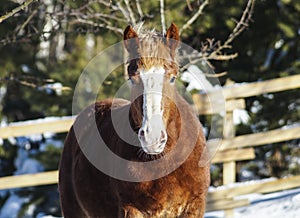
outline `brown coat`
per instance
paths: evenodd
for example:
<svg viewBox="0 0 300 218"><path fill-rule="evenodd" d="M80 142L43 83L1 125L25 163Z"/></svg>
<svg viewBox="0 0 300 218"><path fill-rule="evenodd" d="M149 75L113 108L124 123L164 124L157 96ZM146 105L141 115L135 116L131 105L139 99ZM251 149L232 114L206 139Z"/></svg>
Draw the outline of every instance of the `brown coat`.
<svg viewBox="0 0 300 218"><path fill-rule="evenodd" d="M79 146L74 131L74 127L72 127L66 139L59 170L59 188L63 213L66 218L87 217L181 217L202 217L205 210L205 199L209 182L209 163L203 166L199 166L199 161L205 150L205 141L199 121L189 106L181 97L177 96L180 106L186 114L179 114L184 117L186 122L182 123L176 123L176 118L178 114L174 114L174 120L170 122L168 129L177 129L179 124L185 141L198 135L196 144L191 153L182 165L170 174L156 180L143 182L127 182L112 178L103 173L90 163ZM137 155L137 149L119 139L113 127L110 116L111 112L111 101L107 100L95 104L89 107L80 114L76 120L74 125L82 125L84 122L84 127L81 131L82 136L77 136L77 138L85 137L89 137L89 128L92 116L96 115L96 120L99 131L107 145L110 149L119 155L129 160L140 161ZM112 109L121 111L130 106L126 101L119 100L119 107ZM141 172L137 172L133 169L129 169L133 176L137 173L151 173L151 169L146 169ZM184 144L180 144L181 147L180 152L184 153ZM98 158L103 158L100 153Z"/></svg>

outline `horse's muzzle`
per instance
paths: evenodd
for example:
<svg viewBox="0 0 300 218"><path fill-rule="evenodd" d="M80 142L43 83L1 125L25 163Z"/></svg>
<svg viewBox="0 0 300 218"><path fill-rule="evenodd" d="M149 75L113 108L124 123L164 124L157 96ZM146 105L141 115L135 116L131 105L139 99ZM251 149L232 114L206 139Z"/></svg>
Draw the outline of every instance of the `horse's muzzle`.
<svg viewBox="0 0 300 218"><path fill-rule="evenodd" d="M161 116L155 116L150 119L150 120L145 122L139 130L138 135L139 140L141 144L141 146L145 153L150 154L159 154L164 150L167 140L167 133L164 126Z"/></svg>

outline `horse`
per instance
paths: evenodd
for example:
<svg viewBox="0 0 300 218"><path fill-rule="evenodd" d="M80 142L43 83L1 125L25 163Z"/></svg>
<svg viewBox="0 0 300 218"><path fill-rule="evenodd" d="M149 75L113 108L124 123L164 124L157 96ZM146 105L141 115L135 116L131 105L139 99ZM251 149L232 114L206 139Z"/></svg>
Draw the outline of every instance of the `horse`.
<svg viewBox="0 0 300 218"><path fill-rule="evenodd" d="M129 55L127 71L131 86L131 100L117 99L108 99L96 102L85 109L78 115L66 138L59 167L59 189L62 212L65 218L97 217L148 218L159 217L204 217L207 191L210 183L210 161L200 161L207 156L206 141L200 121L190 104L180 95L174 84L179 71L178 52L180 45L178 28L173 22L164 34L128 26L124 31L124 46ZM107 171L103 172L102 167L106 167ZM100 146L105 146L101 151ZM128 140L122 137L127 136ZM102 162L97 165L97 161Z"/></svg>

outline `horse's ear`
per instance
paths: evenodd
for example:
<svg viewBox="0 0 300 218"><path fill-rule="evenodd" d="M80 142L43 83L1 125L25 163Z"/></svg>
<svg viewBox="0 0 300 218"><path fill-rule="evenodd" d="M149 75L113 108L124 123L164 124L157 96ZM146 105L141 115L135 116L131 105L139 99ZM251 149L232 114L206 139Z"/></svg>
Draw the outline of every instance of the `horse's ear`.
<svg viewBox="0 0 300 218"><path fill-rule="evenodd" d="M139 41L137 33L135 32L133 28L129 25L129 27L128 25L124 31L123 40L124 38L124 43L125 47L130 54L135 54L137 53Z"/></svg>
<svg viewBox="0 0 300 218"><path fill-rule="evenodd" d="M171 56L172 54L173 58L179 45L179 40L180 40L178 27L173 23L172 23L168 29L166 33L166 42L168 46L169 46L171 51Z"/></svg>

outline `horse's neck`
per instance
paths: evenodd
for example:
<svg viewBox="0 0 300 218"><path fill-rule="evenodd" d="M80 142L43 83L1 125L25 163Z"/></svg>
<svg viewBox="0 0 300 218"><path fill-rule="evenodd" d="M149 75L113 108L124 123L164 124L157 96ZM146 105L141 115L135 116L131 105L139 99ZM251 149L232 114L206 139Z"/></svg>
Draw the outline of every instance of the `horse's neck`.
<svg viewBox="0 0 300 218"><path fill-rule="evenodd" d="M169 112L166 129L167 129L168 137L168 143L175 144L178 139L179 136L182 129L182 122L183 122L181 113L183 112L182 107L186 108L186 103L184 99L178 94L180 93L175 92L174 95L173 102L169 103L168 108Z"/></svg>
<svg viewBox="0 0 300 218"><path fill-rule="evenodd" d="M174 114L171 114L170 119L173 121L168 123L172 124L173 123L174 124L167 129L172 132L174 133L172 134L183 134L187 136L185 137L193 137L201 132L201 125L196 114L194 110L188 102L177 92L176 92L174 97L176 106L176 110L174 110Z"/></svg>

